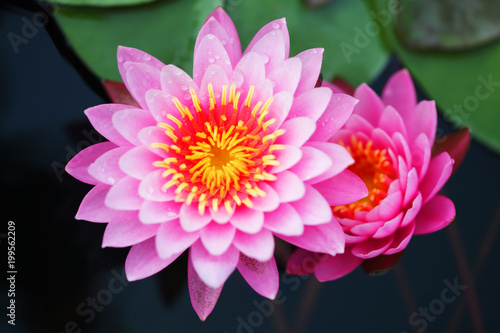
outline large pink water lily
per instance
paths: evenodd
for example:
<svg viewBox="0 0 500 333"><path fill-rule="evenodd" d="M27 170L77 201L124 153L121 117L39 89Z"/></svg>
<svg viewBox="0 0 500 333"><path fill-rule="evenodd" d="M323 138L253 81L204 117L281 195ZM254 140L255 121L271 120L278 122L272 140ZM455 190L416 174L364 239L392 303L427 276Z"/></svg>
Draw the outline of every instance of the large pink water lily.
<svg viewBox="0 0 500 333"><path fill-rule="evenodd" d="M414 86L409 73L404 69L391 76L380 99L365 83L357 88L353 96L359 100L351 117L330 140L345 146L356 162L348 168L363 179L369 190L368 196L354 203L346 205L334 200L328 201L346 236L346 252L335 256L314 254L309 251L300 249L294 253L288 263L287 272L299 274L314 273L320 281L332 280L344 276L363 263L365 270L371 272L388 268L395 263L414 235L431 233L446 227L455 218L455 208L453 202L445 196L437 194L453 172L454 158L461 160L467 150L470 137L466 130L439 140L440 145L434 146L437 124L437 115L434 101L422 101L417 104ZM319 191L325 193L333 189L324 188Z"/></svg>
<svg viewBox="0 0 500 333"><path fill-rule="evenodd" d="M122 47L118 49L118 66L126 87L139 106L119 104L105 104L87 109L85 113L94 127L110 141L90 146L73 158L65 169L76 178L94 186L83 201L75 218L96 222L108 222L102 246L121 247L132 246L125 264L128 280L145 278L163 269L189 248L188 280L192 304L201 319L205 319L213 309L225 281L236 268L255 291L268 298L274 298L278 289L278 274L274 256L274 235L307 250L335 255L344 251L345 240L341 227L333 217L330 205L331 200L347 204L364 197L367 190L362 181L346 168L355 161L344 147L327 141L345 122L352 112L357 100L345 94L333 94L329 88L315 86L319 76L323 49L311 49L289 58L289 39L285 19L280 19L269 23L258 32L243 53L235 27L227 14L219 7L208 18L199 32L194 49L193 78L174 65L165 65L150 55L136 49ZM319 188L336 188L337 192L320 194ZM341 194L344 190L350 194L346 197Z"/></svg>

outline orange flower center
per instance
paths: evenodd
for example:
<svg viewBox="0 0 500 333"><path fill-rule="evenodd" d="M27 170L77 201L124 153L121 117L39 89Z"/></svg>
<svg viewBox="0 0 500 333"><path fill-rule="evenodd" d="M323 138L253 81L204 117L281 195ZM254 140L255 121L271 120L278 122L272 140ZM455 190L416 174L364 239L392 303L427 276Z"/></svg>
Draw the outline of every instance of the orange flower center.
<svg viewBox="0 0 500 333"><path fill-rule="evenodd" d="M265 192L259 188L259 181L276 181L276 176L267 172L269 168L279 164L272 151L284 149L283 145L274 144L277 137L283 134L284 130L269 131L269 127L277 120L267 118L273 98L269 98L264 104L261 100L252 107L252 98L255 86L250 87L247 97L240 106L238 102L241 94L232 84L229 90L225 84L222 90L220 106L217 105L212 85L208 84L209 104L207 113L193 89L189 89L195 110L191 110L174 97L173 101L182 117L178 119L171 114L166 115L177 127L164 123L158 124L172 140L174 144L155 143L150 146L165 149L170 157L154 162L155 166L165 169L162 176L167 179L161 190L163 191L175 186L176 202L197 203L199 212L203 214L207 205L211 205L214 211L218 211L219 206L223 205L230 214L233 210L234 204L252 207L252 198L266 196Z"/></svg>
<svg viewBox="0 0 500 333"><path fill-rule="evenodd" d="M387 192L392 181L397 178L397 173L387 153L387 149L374 149L372 140L365 143L357 140L356 136L352 136L350 145L345 145L342 141L338 143L347 149L355 161L348 169L360 177L366 185L369 191L368 196L348 205L338 206L332 208L333 212L337 217L355 219L355 213L361 211L369 211L378 205L387 196Z"/></svg>

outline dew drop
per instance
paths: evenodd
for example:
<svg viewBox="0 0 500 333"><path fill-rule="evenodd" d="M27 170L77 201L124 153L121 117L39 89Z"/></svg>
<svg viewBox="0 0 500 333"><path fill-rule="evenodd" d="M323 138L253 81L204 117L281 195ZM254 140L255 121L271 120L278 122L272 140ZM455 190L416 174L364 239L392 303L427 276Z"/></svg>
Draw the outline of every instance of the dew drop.
<svg viewBox="0 0 500 333"><path fill-rule="evenodd" d="M213 39L215 38L215 35L211 34L209 34L208 33L207 38L212 40Z"/></svg>
<svg viewBox="0 0 500 333"><path fill-rule="evenodd" d="M123 66L126 71L127 69L127 71L131 69L133 66L134 65L130 62L125 62Z"/></svg>
<svg viewBox="0 0 500 333"><path fill-rule="evenodd" d="M166 116L166 110L162 110L161 113L162 116Z"/></svg>
<svg viewBox="0 0 500 333"><path fill-rule="evenodd" d="M269 56L265 55L262 55L263 62L265 63L265 64L269 62Z"/></svg>
<svg viewBox="0 0 500 333"><path fill-rule="evenodd" d="M275 29L279 29L280 26L279 23L275 22L272 24L272 28Z"/></svg>
<svg viewBox="0 0 500 333"><path fill-rule="evenodd" d="M168 80L167 81L168 84L172 84L173 82L174 81L170 79Z"/></svg>
<svg viewBox="0 0 500 333"><path fill-rule="evenodd" d="M219 59L220 58L219 55L215 55L214 57L215 59Z"/></svg>
<svg viewBox="0 0 500 333"><path fill-rule="evenodd" d="M114 184L115 183L115 179L114 178L110 176L107 180L109 184Z"/></svg>
<svg viewBox="0 0 500 333"><path fill-rule="evenodd" d="M208 72L210 76L211 76L215 75L215 71L212 70Z"/></svg>
<svg viewBox="0 0 500 333"><path fill-rule="evenodd" d="M214 58L209 58L208 61L210 63L214 63L215 62Z"/></svg>
<svg viewBox="0 0 500 333"><path fill-rule="evenodd" d="M219 92L215 92L214 95L217 99L218 98L221 96Z"/></svg>
<svg viewBox="0 0 500 333"><path fill-rule="evenodd" d="M315 49L313 49L312 52L313 54L317 54L319 52Z"/></svg>
<svg viewBox="0 0 500 333"><path fill-rule="evenodd" d="M169 217L173 217L176 216L176 213L170 210L170 211L167 212L167 216Z"/></svg>
<svg viewBox="0 0 500 333"><path fill-rule="evenodd" d="M184 91L186 91L188 89L187 85L181 85L180 89Z"/></svg>
<svg viewBox="0 0 500 333"><path fill-rule="evenodd" d="M224 45L228 44L227 43L227 41L225 40L221 40L221 44Z"/></svg>
<svg viewBox="0 0 500 333"><path fill-rule="evenodd" d="M124 58L123 60L123 55L122 57L121 55L117 57L117 61L119 62L123 62Z"/></svg>
<svg viewBox="0 0 500 333"><path fill-rule="evenodd" d="M191 98L190 94L186 94L183 96L184 100L190 100Z"/></svg>
<svg viewBox="0 0 500 333"><path fill-rule="evenodd" d="M180 69L178 69L174 71L174 75L179 76L183 73L182 72Z"/></svg>
<svg viewBox="0 0 500 333"><path fill-rule="evenodd" d="M150 55L146 54L143 56L143 60L147 62L151 60L152 58Z"/></svg>
<svg viewBox="0 0 500 333"><path fill-rule="evenodd" d="M242 73L238 71L234 71L233 74L232 78L234 82L237 87L242 85L241 84L243 83L244 79L244 77Z"/></svg>
<svg viewBox="0 0 500 333"><path fill-rule="evenodd" d="M154 194L154 188L152 186L148 186L147 189L148 193L152 194L153 192Z"/></svg>

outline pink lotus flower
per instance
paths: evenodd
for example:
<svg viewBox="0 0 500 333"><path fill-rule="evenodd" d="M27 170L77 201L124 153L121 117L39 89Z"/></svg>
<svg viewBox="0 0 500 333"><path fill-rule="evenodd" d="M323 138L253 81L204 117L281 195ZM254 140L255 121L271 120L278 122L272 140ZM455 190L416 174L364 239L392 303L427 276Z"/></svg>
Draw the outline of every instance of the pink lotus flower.
<svg viewBox="0 0 500 333"><path fill-rule="evenodd" d="M310 251L298 249L289 260L287 268L288 273L303 274L314 273L320 281L332 280L346 275L362 263L366 271L371 272L387 269L397 261L413 235L427 234L442 229L455 218L455 208L453 202L445 196L437 194L453 172L454 159L450 155L461 160L466 152L470 138L468 130L451 136L432 151L437 127L437 115L434 101L422 101L417 104L414 87L408 71L402 70L392 76L385 88L381 100L365 83L357 88L353 96L359 100L350 119L330 140L346 147L356 162L348 169L363 179L369 190L368 196L354 203L346 205L330 199L334 215L340 223L346 236L346 253L334 256L319 254L314 255Z"/></svg>
<svg viewBox="0 0 500 333"><path fill-rule="evenodd" d="M214 307L225 281L236 268L254 290L265 297L274 298L278 289L278 274L274 257L274 235L311 251L332 254L343 252L345 243L342 229L333 216L328 200L338 199L345 205L366 196L366 188L361 180L345 169L354 161L345 148L327 141L348 119L357 101L349 95L333 94L329 88L315 87L321 68L322 49L311 49L289 58L289 40L285 19L276 20L263 27L255 36L243 54L235 27L225 12L220 7L210 15L200 31L195 44L193 78L174 65L165 65L153 57L136 49L120 47L117 56L120 73L128 90L139 106L119 104L105 104L87 109L85 113L94 127L110 141L92 146L82 151L67 165L66 170L77 179L95 185L83 200L75 218L96 222L108 222L102 246L121 247L132 246L125 264L128 280L142 279L164 269L189 247L188 279L192 305L203 321ZM344 188L351 194L343 201L337 193L327 193L326 200L318 190L334 186L341 193Z"/></svg>

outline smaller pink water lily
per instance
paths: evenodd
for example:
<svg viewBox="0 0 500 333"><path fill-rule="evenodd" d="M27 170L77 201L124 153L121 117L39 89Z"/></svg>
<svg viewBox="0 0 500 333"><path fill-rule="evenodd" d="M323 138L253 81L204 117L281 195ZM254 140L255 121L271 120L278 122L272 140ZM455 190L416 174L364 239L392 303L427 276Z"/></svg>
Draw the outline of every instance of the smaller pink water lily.
<svg viewBox="0 0 500 333"><path fill-rule="evenodd" d="M319 281L334 280L347 274L363 263L364 271L373 272L387 269L397 261L413 236L435 232L447 226L455 218L455 207L450 199L438 193L450 176L454 167L454 158L461 161L468 147L470 136L467 130L450 135L433 146L437 127L437 114L434 101L422 101L417 104L414 86L409 73L404 69L391 76L380 98L364 83L355 90L354 97L359 100L350 119L330 140L346 147L356 162L347 169L362 178L369 190L368 196L351 204L345 205L330 201L334 215L341 225L346 237L346 252L335 256L315 254L303 249L297 249L288 261L287 272L297 274L314 273ZM334 90L339 91L338 87L325 83Z"/></svg>

